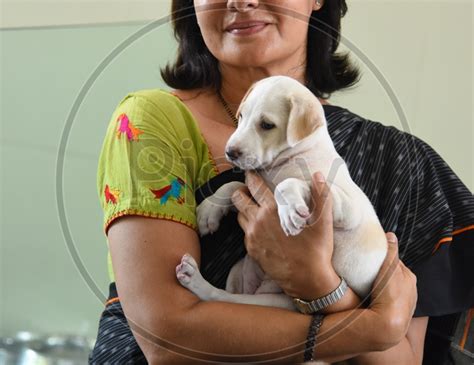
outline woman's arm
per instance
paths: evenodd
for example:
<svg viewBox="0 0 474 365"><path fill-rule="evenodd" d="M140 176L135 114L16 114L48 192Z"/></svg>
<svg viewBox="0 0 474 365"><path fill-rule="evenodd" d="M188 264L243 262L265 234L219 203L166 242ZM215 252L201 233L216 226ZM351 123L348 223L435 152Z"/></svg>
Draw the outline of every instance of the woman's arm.
<svg viewBox="0 0 474 365"><path fill-rule="evenodd" d="M285 292L293 296L301 296L301 292L307 298L314 298L327 294L328 290L320 287L321 283L327 284L329 288L336 288L340 280L330 264L333 249L332 244L333 239L332 230L326 227L332 227L332 198L321 174L313 174L312 195L314 222L297 237L282 237L279 231L274 229L278 222L273 195L264 182L257 174L248 173L246 181L248 189L239 189L233 197L233 201L239 210L239 223L246 233L245 242L249 254L255 258L266 272L270 272L270 276L278 281ZM426 321L414 320L410 328L410 335L402 338L394 348L387 351L375 353L365 353L353 360L357 363L364 363L396 362L402 360L412 360L407 363L417 363L422 358ZM354 308L361 304L359 299L352 290L348 290L342 300L332 306L325 309L326 313ZM322 268L317 274L327 273L325 280L310 281L307 277L321 277L317 275L306 275L313 267ZM404 275L415 277L402 263ZM396 235L389 234L389 238L396 244ZM377 334L383 339L384 332ZM317 250L317 255L311 253ZM281 267L287 269L282 272Z"/></svg>
<svg viewBox="0 0 474 365"><path fill-rule="evenodd" d="M422 364L425 338L428 321L429 317L420 317L416 318L412 318L406 335L398 344L384 351L370 352L363 353L347 361L351 364L358 365L401 364ZM331 306L326 308L326 313L332 313L344 310L356 309L361 303L357 295L349 289L342 299ZM344 309L337 309L337 306Z"/></svg>
<svg viewBox="0 0 474 365"><path fill-rule="evenodd" d="M199 261L200 257L199 243L196 232L182 224L167 220L128 216L117 219L111 224L108 235L118 293L126 316L139 345L150 363L188 363L193 358L217 361L255 361L265 359L275 359L275 363L301 362L310 320L310 316L275 308L216 302L200 302L198 298L179 284L175 276L175 268L184 253L188 252ZM384 350L400 341L406 331L404 324L412 314L412 309L407 309L412 301L413 294L407 290L400 292L399 288L411 288L410 281L394 280L381 293L379 311L364 309L327 315L324 320L318 340L317 357L334 361L352 357L363 352Z"/></svg>
<svg viewBox="0 0 474 365"><path fill-rule="evenodd" d="M422 364L423 357L424 343L428 321L428 317L419 317L411 319L407 334L398 344L384 351L371 352L363 353L349 360L350 364L359 365L398 364L402 365L407 364ZM335 306L338 306L344 310L349 310L353 308L357 308L361 303L357 295L349 289L342 299L331 306L326 308L326 313L332 313L342 311Z"/></svg>
<svg viewBox="0 0 474 365"><path fill-rule="evenodd" d="M362 354L350 360L349 363L359 365L398 364L402 365L409 364L415 365L422 364L423 358L424 343L427 325L428 323L428 317L419 317L412 319L406 336L396 345L382 352L372 352Z"/></svg>

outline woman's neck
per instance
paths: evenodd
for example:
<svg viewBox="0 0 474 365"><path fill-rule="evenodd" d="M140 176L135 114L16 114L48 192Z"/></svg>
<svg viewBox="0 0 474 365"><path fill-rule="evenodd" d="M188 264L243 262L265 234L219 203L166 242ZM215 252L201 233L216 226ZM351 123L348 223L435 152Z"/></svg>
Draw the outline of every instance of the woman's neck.
<svg viewBox="0 0 474 365"><path fill-rule="evenodd" d="M305 66L296 67L286 72L281 71L281 66L277 69L263 68L244 69L222 64L219 65L220 69L222 81L221 93L224 98L233 112L236 112L241 101L252 84L264 78L276 75L283 75L291 77L297 80L303 84L305 84L305 79L304 75L305 71ZM322 104L329 104L323 99L319 99Z"/></svg>

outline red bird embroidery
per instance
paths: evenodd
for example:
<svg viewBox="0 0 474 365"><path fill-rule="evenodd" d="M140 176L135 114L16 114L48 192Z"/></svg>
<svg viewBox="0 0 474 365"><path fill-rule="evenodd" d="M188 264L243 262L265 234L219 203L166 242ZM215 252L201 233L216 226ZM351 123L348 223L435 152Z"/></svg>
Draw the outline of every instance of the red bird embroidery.
<svg viewBox="0 0 474 365"><path fill-rule="evenodd" d="M117 203L119 195L120 195L120 191L116 189L110 189L108 185L106 185L104 190L105 200L106 204L110 203L115 204Z"/></svg>

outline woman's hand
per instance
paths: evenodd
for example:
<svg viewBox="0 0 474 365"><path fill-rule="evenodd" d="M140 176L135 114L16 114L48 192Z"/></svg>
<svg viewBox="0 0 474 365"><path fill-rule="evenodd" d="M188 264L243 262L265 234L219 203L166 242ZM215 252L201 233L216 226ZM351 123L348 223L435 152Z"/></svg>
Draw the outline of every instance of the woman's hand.
<svg viewBox="0 0 474 365"><path fill-rule="evenodd" d="M245 243L248 254L259 263L262 269L290 296L308 299L312 299L325 295L338 286L340 280L332 267L333 239L332 204L331 196L322 174L316 172L312 177L312 205L308 224L298 236L286 236L281 226L274 195L257 173L249 171L246 176L246 183L248 190L244 188L234 193L232 200L238 211L238 221L245 233Z"/></svg>
<svg viewBox="0 0 474 365"><path fill-rule="evenodd" d="M407 332L416 307L417 298L416 277L399 259L397 238L392 232L387 233L388 247L387 255L383 264L373 285L371 296L371 303L368 310L373 317L382 327L373 340L385 341L388 337L394 346L404 338Z"/></svg>

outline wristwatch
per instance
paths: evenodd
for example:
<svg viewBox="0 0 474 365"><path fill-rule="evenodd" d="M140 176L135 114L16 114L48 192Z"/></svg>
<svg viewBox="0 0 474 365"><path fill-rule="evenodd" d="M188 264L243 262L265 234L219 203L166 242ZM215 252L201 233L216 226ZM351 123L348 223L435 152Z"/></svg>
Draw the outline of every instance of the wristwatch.
<svg viewBox="0 0 474 365"><path fill-rule="evenodd" d="M302 313L307 314L312 314L317 312L335 303L343 297L348 287L346 282L342 276L341 281L339 285L335 290L323 297L313 300L309 302L298 298L293 298L293 301L298 310Z"/></svg>

